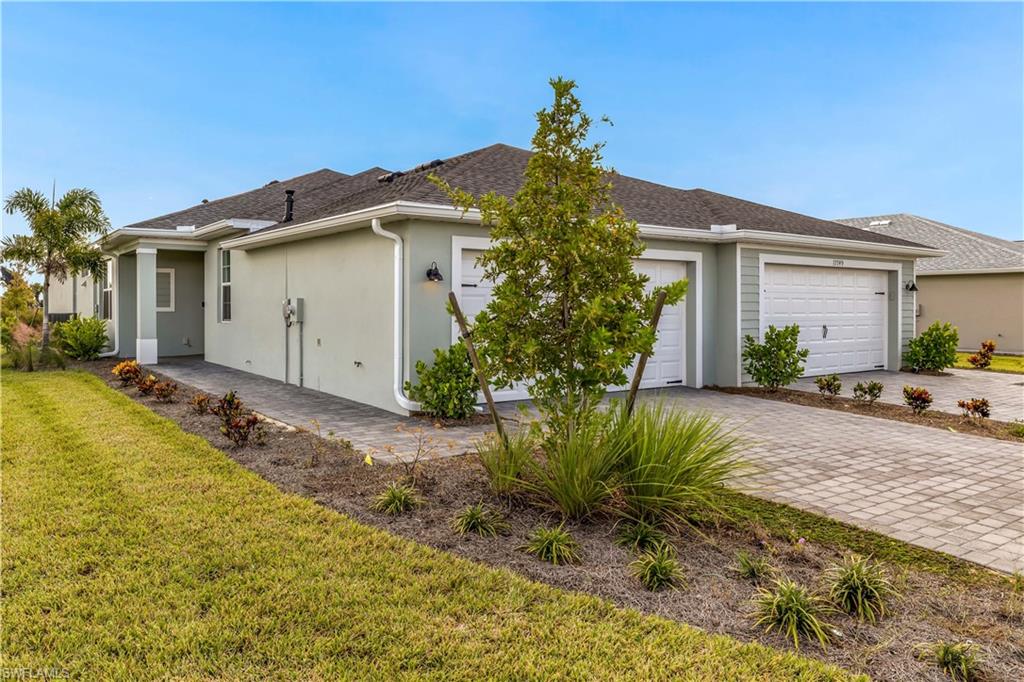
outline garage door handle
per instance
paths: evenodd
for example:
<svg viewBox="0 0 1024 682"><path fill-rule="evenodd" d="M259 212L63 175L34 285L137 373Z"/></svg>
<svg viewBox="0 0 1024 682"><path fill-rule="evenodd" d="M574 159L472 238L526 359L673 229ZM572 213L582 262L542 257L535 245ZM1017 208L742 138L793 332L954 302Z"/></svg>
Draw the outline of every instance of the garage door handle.
<svg viewBox="0 0 1024 682"><path fill-rule="evenodd" d="M822 339L827 338L828 330L828 329L827 325L822 325Z"/></svg>
<svg viewBox="0 0 1024 682"><path fill-rule="evenodd" d="M479 285L475 284L464 283L460 286L465 287L475 288Z"/></svg>

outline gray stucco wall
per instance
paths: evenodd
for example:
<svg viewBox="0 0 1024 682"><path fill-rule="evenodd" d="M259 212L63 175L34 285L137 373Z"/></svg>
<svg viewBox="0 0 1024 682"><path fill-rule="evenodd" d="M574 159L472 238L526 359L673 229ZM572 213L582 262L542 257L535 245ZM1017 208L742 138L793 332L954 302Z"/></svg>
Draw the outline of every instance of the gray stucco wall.
<svg viewBox="0 0 1024 682"><path fill-rule="evenodd" d="M796 254L849 261L860 260L899 264L902 270L889 272L888 285L890 296L888 308L889 321L888 358L888 369L895 370L900 368L902 355L910 338L914 337L915 309L913 294L904 290L904 283L914 278L914 261L871 254L855 254L830 251L791 251L743 246L740 251L741 273L741 334L760 338L760 254ZM743 381L750 379L744 374ZM899 318L902 326L896 325Z"/></svg>
<svg viewBox="0 0 1024 682"><path fill-rule="evenodd" d="M171 312L157 312L157 332L159 356L178 356L200 354L204 353L204 311L203 307L204 293L204 253L197 252L158 250L156 261L157 268L173 268L175 272L174 280L175 292L175 310Z"/></svg>
<svg viewBox="0 0 1024 682"><path fill-rule="evenodd" d="M286 329L280 310L284 298L305 298L305 321L302 329L304 386L397 412L398 407L392 396L393 368L392 322L393 280L393 242L361 230L246 251L232 250L232 321L218 321L219 298L218 243L211 244L205 255L206 307L206 360L284 381L287 337L289 383L299 383L299 325Z"/></svg>

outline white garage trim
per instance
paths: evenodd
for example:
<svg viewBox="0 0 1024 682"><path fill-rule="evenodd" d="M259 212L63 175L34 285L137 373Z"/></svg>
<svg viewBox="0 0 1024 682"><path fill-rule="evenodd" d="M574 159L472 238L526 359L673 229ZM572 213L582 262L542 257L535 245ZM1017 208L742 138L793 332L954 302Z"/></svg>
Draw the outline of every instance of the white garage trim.
<svg viewBox="0 0 1024 682"><path fill-rule="evenodd" d="M801 265L834 269L861 269L897 272L896 292L896 317L897 343L899 343L902 335L902 300L904 284L902 270L902 264L898 262L876 261L844 257L839 258L792 254L772 254L760 253L759 258L758 285L759 309L759 337L763 340L765 328L765 307L763 303L763 294L766 264L778 264ZM885 358L885 369L891 369L889 359L889 334L891 329L888 310L886 310L884 321L885 325L883 354Z"/></svg>

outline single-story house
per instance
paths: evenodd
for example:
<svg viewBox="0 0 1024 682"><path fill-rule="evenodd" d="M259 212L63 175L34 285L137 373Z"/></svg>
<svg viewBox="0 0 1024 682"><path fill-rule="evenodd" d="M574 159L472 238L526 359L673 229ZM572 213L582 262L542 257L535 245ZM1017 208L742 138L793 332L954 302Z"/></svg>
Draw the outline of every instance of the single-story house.
<svg viewBox="0 0 1024 682"><path fill-rule="evenodd" d="M96 285L93 302L95 313L109 320L113 354L153 365L166 356L201 355L211 362L296 384L400 413L416 409L402 388L417 360L431 361L433 349L456 342L457 330L445 308L448 291L454 291L470 316L483 308L491 293L476 260L490 240L475 211L464 215L427 178L431 172L476 195L491 190L510 195L520 186L530 151L499 144L397 173L374 168L350 176L326 169L113 230L102 244L110 259L106 277ZM651 277L652 286L686 277L691 282L686 300L664 312L657 344L642 386L738 384L744 380L740 359L743 335L759 336L768 325L801 324L801 343L810 349L807 374L900 368L901 353L914 332L915 259L941 253L913 242L698 189L683 190L615 174L612 197L638 225L648 248L636 266ZM520 391L500 391L499 401L523 397Z"/></svg>
<svg viewBox="0 0 1024 682"><path fill-rule="evenodd" d="M976 351L984 339L996 340L997 352L1024 354L1024 244L995 237L910 214L893 214L845 219L836 221L871 232L913 241L946 251L944 256L920 260L917 264L917 314L919 327L923 329L936 321L950 322L958 327L961 350Z"/></svg>

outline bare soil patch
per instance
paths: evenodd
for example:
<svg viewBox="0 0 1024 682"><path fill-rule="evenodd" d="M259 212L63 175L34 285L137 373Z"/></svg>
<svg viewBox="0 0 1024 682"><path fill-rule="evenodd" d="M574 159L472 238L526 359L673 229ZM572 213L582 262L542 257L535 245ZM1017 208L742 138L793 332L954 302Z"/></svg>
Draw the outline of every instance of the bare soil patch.
<svg viewBox="0 0 1024 682"><path fill-rule="evenodd" d="M303 495L369 525L492 566L506 568L557 587L601 596L619 605L694 625L706 630L791 651L793 645L777 635L768 635L752 625L750 601L757 588L735 573L737 551L768 556L778 571L809 587L824 589L822 571L845 555L843 548L770 535L758 527L736 524L707 524L675 533L672 538L687 577L685 588L653 593L642 588L628 569L634 555L614 544L616 525L612 517L567 526L582 547L583 561L580 565L551 566L520 550L532 528L559 520L520 499L497 499L489 490L483 470L473 457L456 457L420 463L414 481L425 502L412 513L392 518L369 510L370 502L389 482L406 478L411 472L404 466L365 465L362 456L337 440L323 440L308 432L270 425L266 445L235 449L219 431L219 421L214 415L196 416L187 405L196 389L182 384L176 402L167 404L139 395L133 387L123 388L110 374L111 361L78 364L189 432L202 436L235 460L287 492ZM902 595L893 605L894 615L873 626L838 613L826 619L840 634L826 651L807 642L799 652L881 680L946 680L935 665L917 660L915 646L926 642L973 640L983 646L985 680L1024 680L1024 595L1013 595L1007 582L996 578L969 583L923 571L893 567L894 581ZM458 535L450 528L453 517L467 506L482 501L505 514L509 530L497 539Z"/></svg>
<svg viewBox="0 0 1024 682"><path fill-rule="evenodd" d="M782 388L773 393L759 387L728 387L708 386L707 388L725 393L749 396L784 402L888 419L997 439L1024 443L1024 438L1011 433L1012 423L989 419L974 419L960 415L933 410L929 410L921 414L915 414L910 407L877 401L872 404L856 401L851 398L838 396L831 398L813 392Z"/></svg>

